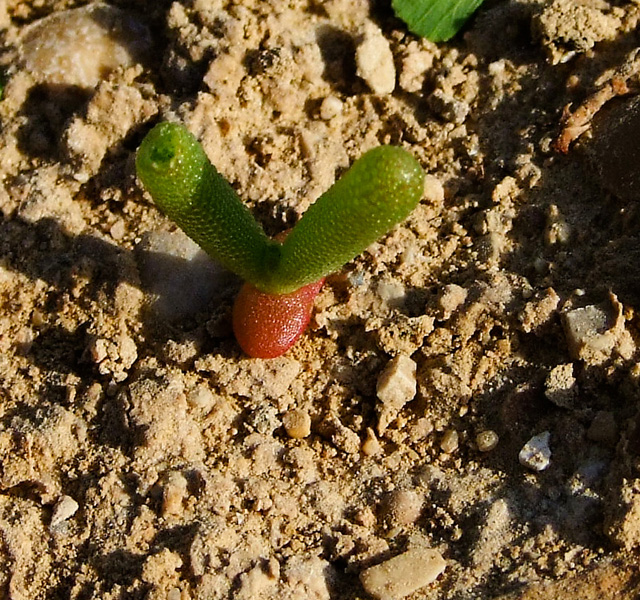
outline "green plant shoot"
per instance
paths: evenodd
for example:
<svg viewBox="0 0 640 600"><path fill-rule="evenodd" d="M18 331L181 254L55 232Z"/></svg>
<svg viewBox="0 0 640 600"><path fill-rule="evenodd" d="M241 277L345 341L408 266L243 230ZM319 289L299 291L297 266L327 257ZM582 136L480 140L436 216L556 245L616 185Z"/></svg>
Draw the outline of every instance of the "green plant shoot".
<svg viewBox="0 0 640 600"><path fill-rule="evenodd" d="M282 244L269 239L230 185L209 161L197 140L181 124L161 123L153 128L142 142L136 157L137 173L144 186L160 209L213 258L260 290L270 294L287 294L323 278L354 258L396 224L405 219L421 199L424 185L424 172L415 157L399 147L382 146L365 153L333 186L314 203L295 226Z"/></svg>
<svg viewBox="0 0 640 600"><path fill-rule="evenodd" d="M137 152L136 161L137 174L158 207L206 252L227 268L246 280L254 283L262 280L269 254L279 254L278 244L270 240L231 186L217 171L207 157L198 141L182 126L171 123L161 123L153 128L144 139Z"/></svg>

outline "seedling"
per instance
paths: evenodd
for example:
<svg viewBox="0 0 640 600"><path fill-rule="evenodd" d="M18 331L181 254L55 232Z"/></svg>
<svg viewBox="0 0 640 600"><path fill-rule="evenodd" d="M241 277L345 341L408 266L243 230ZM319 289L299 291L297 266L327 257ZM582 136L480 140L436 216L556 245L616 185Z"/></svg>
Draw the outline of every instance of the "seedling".
<svg viewBox="0 0 640 600"><path fill-rule="evenodd" d="M181 125L165 122L155 126L142 141L135 160L138 177L159 208L214 259L246 281L235 302L233 313L234 334L243 350L252 357L271 358L281 354L294 344L309 322L314 299L321 287L325 277L340 268L409 215L423 195L424 172L415 158L400 147L380 146L367 152L326 192L311 206L282 242L269 239L230 185L210 162L195 137Z"/></svg>

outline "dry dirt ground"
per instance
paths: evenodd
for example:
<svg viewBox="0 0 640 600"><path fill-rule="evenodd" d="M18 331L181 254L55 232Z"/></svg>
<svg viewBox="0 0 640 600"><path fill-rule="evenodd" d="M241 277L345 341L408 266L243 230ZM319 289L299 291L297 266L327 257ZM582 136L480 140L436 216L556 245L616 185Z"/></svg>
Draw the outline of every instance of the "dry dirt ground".
<svg viewBox="0 0 640 600"><path fill-rule="evenodd" d="M640 211L636 46L640 4L637 0L488 0L454 41L435 45L410 34L384 1L348 0L123 0L68 13L84 3L72 0L1 0L3 94L0 109L0 597L14 599L316 599L320 600L638 598L640 589L640 362ZM420 160L428 174L424 199L408 220L327 281L304 339L281 358L264 361L243 357L229 329L230 306L240 283L199 254L140 190L134 173L134 153L144 134L160 119L185 122L271 235L286 229L363 151L383 143L402 145Z"/></svg>

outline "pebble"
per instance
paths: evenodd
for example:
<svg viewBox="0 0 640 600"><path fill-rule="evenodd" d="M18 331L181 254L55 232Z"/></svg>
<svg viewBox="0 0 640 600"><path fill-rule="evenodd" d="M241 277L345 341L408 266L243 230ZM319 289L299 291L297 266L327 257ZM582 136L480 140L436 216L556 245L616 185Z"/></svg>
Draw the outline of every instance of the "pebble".
<svg viewBox="0 0 640 600"><path fill-rule="evenodd" d="M382 447L374 432L372 428L367 428L366 433L366 437L362 444L362 452L367 456L373 456L380 453L382 451Z"/></svg>
<svg viewBox="0 0 640 600"><path fill-rule="evenodd" d="M175 471L168 474L163 490L162 505L162 516L165 518L172 515L180 515L183 511L183 502L188 494L188 483L183 474Z"/></svg>
<svg viewBox="0 0 640 600"><path fill-rule="evenodd" d="M356 52L357 75L363 79L374 93L380 95L391 94L395 88L396 80L396 74L393 54L387 40L378 27L371 23L367 23L364 32L363 39Z"/></svg>
<svg viewBox="0 0 640 600"><path fill-rule="evenodd" d="M187 402L190 407L200 410L203 414L209 412L213 407L215 405L216 399L214 395L208 387L202 386L198 386L187 394Z"/></svg>
<svg viewBox="0 0 640 600"><path fill-rule="evenodd" d="M320 115L323 120L329 121L341 114L343 110L343 104L341 100L337 97L333 95L328 95L330 96L325 97L320 107Z"/></svg>
<svg viewBox="0 0 640 600"><path fill-rule="evenodd" d="M404 405L413 399L416 393L416 363L406 355L398 355L388 363L378 378L376 392L381 404L377 406L378 416L378 433L382 434L391 422L393 422Z"/></svg>
<svg viewBox="0 0 640 600"><path fill-rule="evenodd" d="M58 500L53 509L50 525L50 529L54 529L74 515L77 511L79 507L78 503L71 497L67 495L64 495Z"/></svg>
<svg viewBox="0 0 640 600"><path fill-rule="evenodd" d="M401 282L393 280L389 281L381 280L376 287L378 295L384 303L391 307L400 307L404 303L406 296L406 290L404 286Z"/></svg>
<svg viewBox="0 0 640 600"><path fill-rule="evenodd" d="M457 450L459 443L459 436L456 430L449 429L444 433L440 443L440 447L443 452L447 454L451 454Z"/></svg>
<svg viewBox="0 0 640 600"><path fill-rule="evenodd" d="M436 580L445 569L446 563L438 551L430 549L414 548L377 565L364 570L360 575L361 584L369 594L378 600L400 600Z"/></svg>
<svg viewBox="0 0 640 600"><path fill-rule="evenodd" d="M35 328L40 327L44 325L46 321L45 314L37 308L35 308L32 313L31 318L31 323Z"/></svg>
<svg viewBox="0 0 640 600"><path fill-rule="evenodd" d="M438 302L440 315L439 315L442 320L448 320L459 308L463 306L467 298L468 291L464 288L456 284L446 284L440 291Z"/></svg>
<svg viewBox="0 0 640 600"><path fill-rule="evenodd" d="M293 439L302 439L310 435L311 431L311 418L307 411L299 409L294 409L286 412L281 420L283 424L288 436Z"/></svg>
<svg viewBox="0 0 640 600"><path fill-rule="evenodd" d="M97 2L84 7L57 12L35 22L26 29L20 40L21 55L27 71L38 81L77 86L85 88L93 88L111 72L121 67L130 66L143 59L151 47L151 38L148 29L131 15L122 10L103 3Z"/></svg>
<svg viewBox="0 0 640 600"><path fill-rule="evenodd" d="M497 447L499 440L499 436L495 431L491 430L486 430L478 433L476 437L476 443L477 447L480 452L489 452Z"/></svg>
<svg viewBox="0 0 640 600"><path fill-rule="evenodd" d="M549 446L550 436L550 431L545 431L533 437L524 445L519 454L519 460L522 465L532 470L540 472L548 468L551 461L551 450Z"/></svg>
<svg viewBox="0 0 640 600"><path fill-rule="evenodd" d="M425 417L420 417L409 429L409 438L412 442L416 442L424 439L428 436L433 432L434 428L432 421Z"/></svg>
<svg viewBox="0 0 640 600"><path fill-rule="evenodd" d="M393 526L405 526L410 525L416 522L420 516L425 498L414 490L398 489L390 493L383 507L386 520Z"/></svg>
<svg viewBox="0 0 640 600"><path fill-rule="evenodd" d="M117 241L121 240L125 236L126 232L126 227L125 223L123 219L117 219L114 223L110 228L109 232L113 239Z"/></svg>
<svg viewBox="0 0 640 600"><path fill-rule="evenodd" d="M631 358L635 349L635 344L625 326L624 308L615 295L610 293L609 302L596 305L589 305L567 311L563 316L563 325L571 358L584 360L588 364L600 364L611 358L614 353L618 354L626 359Z"/></svg>

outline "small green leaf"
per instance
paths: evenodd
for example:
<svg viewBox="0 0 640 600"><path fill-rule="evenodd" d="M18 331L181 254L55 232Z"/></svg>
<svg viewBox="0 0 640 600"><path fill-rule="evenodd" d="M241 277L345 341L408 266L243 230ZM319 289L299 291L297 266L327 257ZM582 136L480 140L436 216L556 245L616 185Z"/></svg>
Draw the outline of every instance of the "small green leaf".
<svg viewBox="0 0 640 600"><path fill-rule="evenodd" d="M484 0L392 0L392 6L397 17L404 21L412 32L435 42L446 41L453 37L481 4Z"/></svg>

